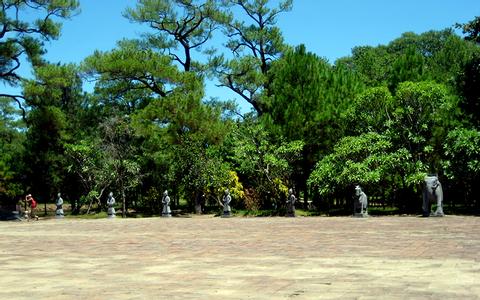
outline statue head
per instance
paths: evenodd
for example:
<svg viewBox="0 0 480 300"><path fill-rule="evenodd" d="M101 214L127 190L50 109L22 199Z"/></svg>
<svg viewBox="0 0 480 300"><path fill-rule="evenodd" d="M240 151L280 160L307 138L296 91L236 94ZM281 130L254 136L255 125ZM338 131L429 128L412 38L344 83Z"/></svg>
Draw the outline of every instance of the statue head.
<svg viewBox="0 0 480 300"><path fill-rule="evenodd" d="M360 186L358 185L356 185L355 188L355 195L359 196L361 194L362 190Z"/></svg>
<svg viewBox="0 0 480 300"><path fill-rule="evenodd" d="M293 190L291 187L288 191L289 195L292 195L293 194Z"/></svg>
<svg viewBox="0 0 480 300"><path fill-rule="evenodd" d="M164 196L168 196L168 192L166 189L163 194Z"/></svg>
<svg viewBox="0 0 480 300"><path fill-rule="evenodd" d="M225 189L225 193L224 191L225 195L229 194L229 189L227 189L229 188Z"/></svg>
<svg viewBox="0 0 480 300"><path fill-rule="evenodd" d="M59 198L61 197L61 193L59 192L57 195L58 199Z"/></svg>
<svg viewBox="0 0 480 300"><path fill-rule="evenodd" d="M108 196L110 198L114 197L113 196L113 192L110 192Z"/></svg>
<svg viewBox="0 0 480 300"><path fill-rule="evenodd" d="M428 189L435 190L440 184L437 174L429 174L424 177L425 184Z"/></svg>

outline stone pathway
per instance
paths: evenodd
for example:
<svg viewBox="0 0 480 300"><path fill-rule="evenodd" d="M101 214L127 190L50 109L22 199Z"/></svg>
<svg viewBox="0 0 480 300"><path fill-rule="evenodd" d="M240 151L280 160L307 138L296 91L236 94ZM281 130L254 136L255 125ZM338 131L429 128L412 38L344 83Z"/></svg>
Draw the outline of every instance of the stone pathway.
<svg viewBox="0 0 480 300"><path fill-rule="evenodd" d="M78 220L43 220L36 222L0 222L0 299L480 299L480 217L447 216L442 218L390 217L373 217L362 219L344 217L276 218L169 218Z"/></svg>

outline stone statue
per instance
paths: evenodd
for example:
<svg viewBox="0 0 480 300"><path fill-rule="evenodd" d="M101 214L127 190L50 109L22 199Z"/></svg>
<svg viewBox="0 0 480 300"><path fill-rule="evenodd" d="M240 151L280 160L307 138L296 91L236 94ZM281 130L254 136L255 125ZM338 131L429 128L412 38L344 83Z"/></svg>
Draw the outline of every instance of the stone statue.
<svg viewBox="0 0 480 300"><path fill-rule="evenodd" d="M223 200L222 198L223 204L223 213L222 217L230 217L231 215L231 210L230 203L232 199L230 194L229 189L226 189L224 193Z"/></svg>
<svg viewBox="0 0 480 300"><path fill-rule="evenodd" d="M163 194L162 202L163 206L162 213L162 217L171 217L171 211L169 203L170 203L170 197L168 196L168 192L166 189Z"/></svg>
<svg viewBox="0 0 480 300"><path fill-rule="evenodd" d="M443 193L442 186L438 179L438 176L434 174L430 174L424 177L425 184L423 191L423 204L422 208L424 217L433 216L440 216L440 217L444 216L443 207ZM436 201L437 205L436 211L432 214L430 214L431 210L431 202L433 202Z"/></svg>
<svg viewBox="0 0 480 300"><path fill-rule="evenodd" d="M115 199L113 196L113 192L110 192L107 199L107 203L108 209L107 214L108 212L108 218L115 218L116 215L115 208L113 207L115 203Z"/></svg>
<svg viewBox="0 0 480 300"><path fill-rule="evenodd" d="M292 189L289 189L288 191L288 195L286 203L287 209L286 216L289 217L295 217L295 204L296 198L294 194Z"/></svg>
<svg viewBox="0 0 480 300"><path fill-rule="evenodd" d="M56 207L56 218L64 218L63 203L63 199L61 197L61 193L59 193L57 194Z"/></svg>
<svg viewBox="0 0 480 300"><path fill-rule="evenodd" d="M368 216L367 205L368 207L368 202L367 195L364 193L359 185L355 185L354 205L354 216L357 217L364 217Z"/></svg>

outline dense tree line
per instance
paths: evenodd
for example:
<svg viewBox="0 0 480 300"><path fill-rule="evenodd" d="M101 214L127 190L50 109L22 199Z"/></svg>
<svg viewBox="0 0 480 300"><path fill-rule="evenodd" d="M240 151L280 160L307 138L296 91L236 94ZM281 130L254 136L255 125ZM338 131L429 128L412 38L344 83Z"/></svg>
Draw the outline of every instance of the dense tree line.
<svg viewBox="0 0 480 300"><path fill-rule="evenodd" d="M26 193L34 193L43 202L52 201L59 190L73 204L73 213L83 213L104 208L108 191L115 191L125 217L129 208L153 214L160 213L162 190L169 189L175 207L200 213L217 208L223 189L230 188L235 208L254 210L266 209L282 213L288 189L292 188L315 211L331 213L336 210L350 211L353 184L361 184L375 203L413 214L421 208L421 183L426 173L437 173L445 187L447 212L462 208L472 213L480 209L479 193L475 187L480 171L480 52L478 33L478 17L469 23L455 25L463 30L463 38L450 29L419 34L407 33L385 45L355 47L350 56L339 59L333 64L309 51L303 45L291 46L284 43L277 21L278 15L292 9L292 1L282 1L276 6L266 0L139 0L135 6L126 8L123 16L146 27L139 39L121 40L111 51L97 51L79 64L53 64L43 60L44 42L59 37L61 19L72 17L80 7L77 1L0 0L0 82L21 89L19 94L0 93L0 199L4 204L15 202ZM235 103L226 99L211 99L204 93L207 80L215 80L253 106L250 113L242 114ZM21 63L30 63L34 78L22 78L17 72ZM84 78L96 81L93 93L82 90ZM37 21L27 22L21 16L33 11L40 16ZM226 41L222 48L214 43L216 36L223 36Z"/></svg>

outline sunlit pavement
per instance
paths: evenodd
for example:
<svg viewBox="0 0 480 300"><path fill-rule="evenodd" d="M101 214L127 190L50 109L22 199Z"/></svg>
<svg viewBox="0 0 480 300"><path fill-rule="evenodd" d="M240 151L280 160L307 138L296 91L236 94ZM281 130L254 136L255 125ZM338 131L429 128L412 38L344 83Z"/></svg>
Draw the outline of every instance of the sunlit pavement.
<svg viewBox="0 0 480 300"><path fill-rule="evenodd" d="M58 220L52 219L35 222L0 222L0 299L285 299L480 299L480 218L451 216L440 218L372 217L366 219L345 217L273 218L215 218L211 217L79 220L68 219Z"/></svg>

